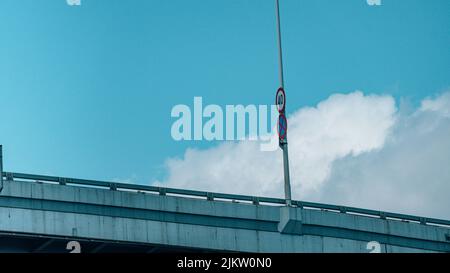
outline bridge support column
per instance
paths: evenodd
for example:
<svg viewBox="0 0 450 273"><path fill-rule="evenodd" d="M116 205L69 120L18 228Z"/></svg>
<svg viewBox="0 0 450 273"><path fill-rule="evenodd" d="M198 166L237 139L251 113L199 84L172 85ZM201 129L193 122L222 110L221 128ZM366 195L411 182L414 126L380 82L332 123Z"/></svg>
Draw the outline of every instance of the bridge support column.
<svg viewBox="0 0 450 273"><path fill-rule="evenodd" d="M296 234L301 235L302 233L302 210L303 209L286 206L287 207L280 207L280 220L278 226L278 230L280 233L291 234Z"/></svg>

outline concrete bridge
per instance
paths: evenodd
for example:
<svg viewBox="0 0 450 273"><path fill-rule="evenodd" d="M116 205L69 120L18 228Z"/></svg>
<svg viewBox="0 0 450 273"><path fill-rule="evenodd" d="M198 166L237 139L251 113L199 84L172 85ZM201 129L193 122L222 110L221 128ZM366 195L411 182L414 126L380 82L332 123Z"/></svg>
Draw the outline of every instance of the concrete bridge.
<svg viewBox="0 0 450 273"><path fill-rule="evenodd" d="M348 207L298 201L294 201L291 207L286 206L284 199L215 193L129 184L7 172L3 172L0 165L0 252L70 252L66 249L69 241L77 241L81 246L81 252L157 252L186 251L275 252L370 252L372 246L374 251L387 252L450 252L450 221Z"/></svg>

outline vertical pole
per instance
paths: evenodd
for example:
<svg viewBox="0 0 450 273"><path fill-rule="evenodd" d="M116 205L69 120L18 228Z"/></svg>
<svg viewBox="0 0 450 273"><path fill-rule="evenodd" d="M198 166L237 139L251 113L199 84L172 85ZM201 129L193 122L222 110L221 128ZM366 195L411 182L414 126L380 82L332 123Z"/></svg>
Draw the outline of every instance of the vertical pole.
<svg viewBox="0 0 450 273"><path fill-rule="evenodd" d="M279 58L279 75L281 87L284 88L284 77L283 64L282 51L281 32L280 14L279 7L279 0L276 0L276 9L277 29L278 46Z"/></svg>
<svg viewBox="0 0 450 273"><path fill-rule="evenodd" d="M0 192L2 191L3 187L3 160L2 145L0 145Z"/></svg>
<svg viewBox="0 0 450 273"><path fill-rule="evenodd" d="M292 204L290 180L289 167L288 148L287 137L287 133L284 141L280 144L283 151L284 178L284 187L286 204L289 206ZM276 11L277 25L279 60L279 75L281 87L284 88L284 77L282 53L281 32L280 13L279 4L279 0L276 0Z"/></svg>
<svg viewBox="0 0 450 273"><path fill-rule="evenodd" d="M291 206L292 202L290 201L292 200L291 195L290 176L289 171L289 166L288 151L287 138L286 141L282 146L283 154L284 174L284 185L286 204L289 206Z"/></svg>

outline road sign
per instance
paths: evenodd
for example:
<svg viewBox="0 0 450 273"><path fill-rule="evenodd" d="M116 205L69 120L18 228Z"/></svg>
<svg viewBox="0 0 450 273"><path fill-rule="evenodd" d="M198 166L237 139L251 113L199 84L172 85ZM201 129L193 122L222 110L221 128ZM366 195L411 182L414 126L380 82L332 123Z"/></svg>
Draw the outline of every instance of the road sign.
<svg viewBox="0 0 450 273"><path fill-rule="evenodd" d="M284 114L280 114L279 116L278 123L278 133L280 142L282 142L286 140L287 132L287 120L285 115Z"/></svg>
<svg viewBox="0 0 450 273"><path fill-rule="evenodd" d="M279 113L283 113L285 109L286 102L286 98L284 89L281 87L277 90L276 95L276 105L279 112Z"/></svg>

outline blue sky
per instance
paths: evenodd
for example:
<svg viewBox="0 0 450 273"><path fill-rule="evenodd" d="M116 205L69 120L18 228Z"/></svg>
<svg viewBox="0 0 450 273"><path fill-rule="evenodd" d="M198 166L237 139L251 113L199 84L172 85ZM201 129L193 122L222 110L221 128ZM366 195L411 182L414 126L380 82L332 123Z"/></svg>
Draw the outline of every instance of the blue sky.
<svg viewBox="0 0 450 273"><path fill-rule="evenodd" d="M219 1L151 0L83 0L80 7L69 7L64 0L0 0L0 143L4 145L5 169L11 171L107 180L131 178L135 182L144 183L167 176L164 163L167 158L181 156L188 147L209 148L218 142L177 142L171 139L170 131L173 120L169 114L173 106L180 103L192 105L194 96L203 96L204 104L271 104L278 86L278 76L274 0L226 0ZM450 41L450 0L385 0L377 7L367 5L365 0L281 0L286 91L288 114L304 106L313 106L336 92L348 93L358 89L368 93L392 95L395 99L406 98L413 104L419 104L423 98L443 91L449 87Z"/></svg>

